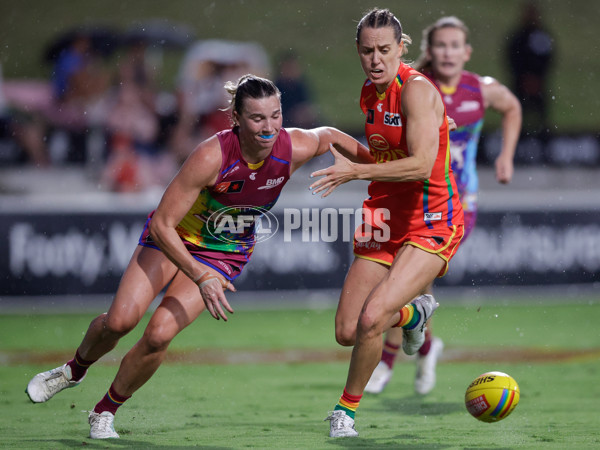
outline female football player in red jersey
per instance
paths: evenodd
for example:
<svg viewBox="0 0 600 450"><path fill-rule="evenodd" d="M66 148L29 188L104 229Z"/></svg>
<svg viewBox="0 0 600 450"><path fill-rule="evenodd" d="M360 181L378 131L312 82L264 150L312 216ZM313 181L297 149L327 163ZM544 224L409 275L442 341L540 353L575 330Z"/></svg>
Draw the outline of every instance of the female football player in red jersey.
<svg viewBox="0 0 600 450"><path fill-rule="evenodd" d="M457 128L450 132L452 166L464 212L465 224L464 242L476 223L478 196L478 176L476 166L478 144L486 109L490 108L502 115L502 146L495 163L497 181L503 184L510 183L513 173L513 160L521 129L521 107L517 98L508 88L489 76L483 76L463 70L470 58L472 50L469 41L469 31L465 24L455 16L441 18L424 30L421 45L421 54L414 66L432 80L441 90L447 113L456 123ZM443 348L441 338L431 336L431 327L429 323L425 341L417 355L417 368L414 386L417 393L426 395L434 388L436 381L436 365ZM381 359L364 391L374 393L380 393L391 378L395 358L402 341L401 330L391 329L386 336ZM432 286L428 286L427 293L432 294Z"/></svg>
<svg viewBox="0 0 600 450"><path fill-rule="evenodd" d="M457 250L463 234L463 214L450 164L449 127L441 95L433 83L423 75L401 61L410 40L403 32L399 21L388 9L374 9L363 17L357 27L356 44L362 68L367 78L361 91L360 104L366 116L365 133L371 153L378 164L358 164L350 161L332 148L335 161L331 167L314 172L313 176L322 177L311 185L315 193L329 194L338 186L351 180L360 179L370 180L369 198L364 201L365 222L355 233L354 251L355 258L349 270L342 290L336 315L336 340L343 345L354 345L347 380L341 397L330 416L330 437L349 437L358 435L354 425L354 416L365 387L382 354L382 334L391 327L401 327L403 331L403 348L406 354L415 354L423 343L425 324L438 306L432 296L421 294L434 279L445 274L450 260Z"/></svg>
<svg viewBox="0 0 600 450"><path fill-rule="evenodd" d="M333 128L323 127L310 130L282 128L282 115L279 91L271 81L251 75L247 75L225 86L231 96L232 129L222 131L199 144L166 189L158 207L149 217L137 247L124 274L110 309L92 321L73 359L58 368L38 374L29 382L26 392L34 403L45 402L64 389L76 386L83 380L90 365L114 348L120 339L137 325L154 299L166 287L165 293L160 304L154 312L141 338L124 357L114 380L107 393L89 414L90 437L95 439L118 438L114 425L114 417L117 410L129 397L148 381L161 364L172 339L207 309L213 318L227 320L226 312L234 313L224 294L225 289L235 290L232 284L250 258L256 241L255 226L241 227L242 232L221 236L214 218L223 216L212 213L226 211L231 221L241 220L245 225L248 214L258 215L274 205L283 187L293 172L312 158L327 152L331 143L354 161L371 161L368 149L349 136Z"/></svg>

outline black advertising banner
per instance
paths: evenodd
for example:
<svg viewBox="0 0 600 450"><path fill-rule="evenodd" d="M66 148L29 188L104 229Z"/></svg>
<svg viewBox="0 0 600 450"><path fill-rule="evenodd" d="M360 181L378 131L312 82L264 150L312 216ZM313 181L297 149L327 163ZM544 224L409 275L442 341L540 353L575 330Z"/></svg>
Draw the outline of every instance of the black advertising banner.
<svg viewBox="0 0 600 450"><path fill-rule="evenodd" d="M114 292L140 235L146 217L145 213L79 213L0 214L0 296L21 296L83 294L104 294ZM476 228L451 262L449 273L435 283L440 286L544 285L600 282L600 211L571 210L546 212L480 212ZM241 290L337 289L341 286L353 257L351 239L355 224L352 209L286 208L274 214L267 227L260 230L259 241L249 264L234 285Z"/></svg>
<svg viewBox="0 0 600 450"><path fill-rule="evenodd" d="M114 291L134 249L146 218L143 214L119 214L75 213L62 214L43 213L39 214L22 214L0 215L0 270L3 275L0 284L0 292L4 295L16 296L23 295L61 295L68 294L109 293Z"/></svg>
<svg viewBox="0 0 600 450"><path fill-rule="evenodd" d="M600 282L600 211L571 210L567 211L506 213L496 212L479 214L475 228L459 250L457 256L451 261L449 273L437 282L438 285L452 286L457 285L467 286L488 285L549 285Z"/></svg>
<svg viewBox="0 0 600 450"><path fill-rule="evenodd" d="M600 282L600 211L586 211L520 212L516 213L482 212L478 215L477 225L451 262L449 271L445 277L436 280L437 286L461 286L465 287L499 285L550 285ZM332 241L324 231L303 229L292 231L291 243L274 238L258 244L252 260L243 275L244 287L265 289L328 288L341 287L348 267L352 260L352 244L344 240L342 222L338 222L338 240Z"/></svg>

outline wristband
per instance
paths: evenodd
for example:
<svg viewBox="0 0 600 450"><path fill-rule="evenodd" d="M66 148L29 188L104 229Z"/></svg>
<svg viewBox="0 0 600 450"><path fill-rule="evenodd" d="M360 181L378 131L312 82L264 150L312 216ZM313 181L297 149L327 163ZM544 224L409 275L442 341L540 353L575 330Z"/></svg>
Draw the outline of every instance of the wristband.
<svg viewBox="0 0 600 450"><path fill-rule="evenodd" d="M207 271L198 277L194 281L200 289L212 281L216 279L220 284L224 291L227 287L229 282L222 277L218 275L211 274Z"/></svg>
<svg viewBox="0 0 600 450"><path fill-rule="evenodd" d="M200 279L209 272L207 271L202 272L200 275L199 275L193 279L193 281L196 285Z"/></svg>

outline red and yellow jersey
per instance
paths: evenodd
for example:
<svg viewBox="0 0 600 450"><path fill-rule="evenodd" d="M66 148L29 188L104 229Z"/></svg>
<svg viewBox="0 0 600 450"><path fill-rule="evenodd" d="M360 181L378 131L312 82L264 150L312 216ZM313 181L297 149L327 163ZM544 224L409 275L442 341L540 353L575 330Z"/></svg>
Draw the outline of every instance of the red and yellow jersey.
<svg viewBox="0 0 600 450"><path fill-rule="evenodd" d="M457 188L452 172L448 128L448 122L446 117L439 129L439 148L430 179L424 181L404 182L392 182L372 181L369 186L369 198L365 200L364 206L371 209L384 208L390 211L390 227L392 235L405 234L412 230L425 227L431 229L439 225L451 227L463 223L463 213L458 197ZM397 76L385 93L381 94L377 92L374 84L367 80L363 86L360 99L360 107L366 115L365 134L371 154L378 164L409 157L406 135L403 131L406 120L401 108L401 98L403 85L409 77L421 74L406 64L401 63Z"/></svg>

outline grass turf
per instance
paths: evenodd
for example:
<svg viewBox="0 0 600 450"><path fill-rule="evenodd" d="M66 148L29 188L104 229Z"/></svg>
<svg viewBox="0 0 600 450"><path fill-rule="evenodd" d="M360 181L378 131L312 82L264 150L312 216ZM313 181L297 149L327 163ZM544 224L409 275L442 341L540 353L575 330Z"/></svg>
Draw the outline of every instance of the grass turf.
<svg viewBox="0 0 600 450"><path fill-rule="evenodd" d="M439 366L437 387L427 398L413 395L414 363L407 361L398 362L395 375L385 392L378 396L365 395L357 415L358 439L331 440L327 436L328 424L322 421L341 393L347 370L347 362L286 362L219 364L167 363L118 413L115 426L122 439L106 442L89 441L86 410L91 409L107 389L117 369L112 357L95 365L82 385L64 392L45 404L32 405L22 391L33 374L57 365L38 362L49 352L72 352L92 315L0 316L1 354L5 361L0 370L0 431L4 437L2 446L13 448L62 448L86 445L95 448L129 447L138 448L172 448L196 446L206 448L331 448L337 446L363 448L597 448L600 444L595 424L598 411L600 359L595 355L567 360L509 361L484 357L471 363L447 357ZM527 349L541 352L568 349L599 349L600 337L593 327L600 315L600 305L593 301L565 305L549 304L461 306L446 305L436 313L436 333L445 340L448 356L458 350L475 352L479 349ZM294 349L330 350L338 348L333 340L333 310L288 310L284 311L239 311L228 325L203 316L172 343L173 352L220 347L228 351ZM520 384L522 399L512 415L497 424L479 423L464 409L463 398L467 384L481 372L497 369L511 374ZM122 354L137 338L139 329L120 343L114 354ZM18 361L9 358L16 353L30 352L30 359Z"/></svg>

